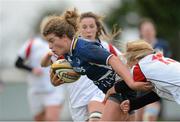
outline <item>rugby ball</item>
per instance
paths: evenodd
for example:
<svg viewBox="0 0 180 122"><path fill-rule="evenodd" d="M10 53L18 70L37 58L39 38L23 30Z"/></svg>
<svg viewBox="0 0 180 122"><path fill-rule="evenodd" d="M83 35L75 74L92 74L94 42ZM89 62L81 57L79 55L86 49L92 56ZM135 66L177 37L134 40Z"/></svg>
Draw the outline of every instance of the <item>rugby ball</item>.
<svg viewBox="0 0 180 122"><path fill-rule="evenodd" d="M55 75L56 74L57 74L59 79L62 81L64 81L64 83L71 83L77 81L80 77L81 75L73 70L73 68L69 62L65 59L60 59L56 61L51 65L51 69Z"/></svg>

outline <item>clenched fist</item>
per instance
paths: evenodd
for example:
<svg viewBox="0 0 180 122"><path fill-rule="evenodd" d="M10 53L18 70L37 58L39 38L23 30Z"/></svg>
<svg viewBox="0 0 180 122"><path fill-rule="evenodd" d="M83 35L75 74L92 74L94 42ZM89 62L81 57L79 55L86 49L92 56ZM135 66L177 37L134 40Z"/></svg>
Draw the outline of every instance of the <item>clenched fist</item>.
<svg viewBox="0 0 180 122"><path fill-rule="evenodd" d="M51 69L50 71L50 78L52 85L57 86L58 86L64 83L65 82L60 79L59 78L56 73L55 75L54 73Z"/></svg>

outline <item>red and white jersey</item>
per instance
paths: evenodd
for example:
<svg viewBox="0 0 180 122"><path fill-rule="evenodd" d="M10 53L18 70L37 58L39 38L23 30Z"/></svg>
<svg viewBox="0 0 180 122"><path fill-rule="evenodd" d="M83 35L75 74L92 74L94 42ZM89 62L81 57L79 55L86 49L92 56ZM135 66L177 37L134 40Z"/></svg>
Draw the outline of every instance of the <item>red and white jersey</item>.
<svg viewBox="0 0 180 122"><path fill-rule="evenodd" d="M125 57L124 57L123 53L120 52L116 47L111 44L110 44L105 41L101 41L102 46L110 52L116 56L118 56L123 63L126 64L126 62L127 62Z"/></svg>
<svg viewBox="0 0 180 122"><path fill-rule="evenodd" d="M156 53L158 54L151 54L147 56L140 60L138 64L136 64L132 69L134 81L151 81L155 88L154 90L160 97L175 101L179 104L180 104L180 63L176 61L169 58L165 58L161 53Z"/></svg>
<svg viewBox="0 0 180 122"><path fill-rule="evenodd" d="M50 82L50 80L49 67L45 68L42 68L40 64L42 58L46 53L50 51L49 47L47 42L39 37L37 37L32 39L31 39L26 42L20 49L18 55L19 56L25 60L27 65L33 68L38 68L42 69L42 75L38 76L37 76L32 73L28 73L28 78L27 78L29 90L33 92L48 92L53 90L54 88Z"/></svg>

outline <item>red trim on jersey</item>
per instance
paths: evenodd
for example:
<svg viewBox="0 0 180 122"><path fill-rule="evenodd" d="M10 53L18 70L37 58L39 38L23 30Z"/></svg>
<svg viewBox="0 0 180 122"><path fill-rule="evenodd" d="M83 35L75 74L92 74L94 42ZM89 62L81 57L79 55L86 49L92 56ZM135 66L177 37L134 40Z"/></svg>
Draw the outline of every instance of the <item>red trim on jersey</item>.
<svg viewBox="0 0 180 122"><path fill-rule="evenodd" d="M30 55L32 46L34 39L31 39L26 49L26 57L24 58L28 59Z"/></svg>
<svg viewBox="0 0 180 122"><path fill-rule="evenodd" d="M62 55L63 56L59 56L57 60L61 59L65 59L66 58Z"/></svg>
<svg viewBox="0 0 180 122"><path fill-rule="evenodd" d="M113 44L109 44L108 43L110 52L116 56L117 56L117 53L112 45Z"/></svg>
<svg viewBox="0 0 180 122"><path fill-rule="evenodd" d="M133 70L133 77L134 81L139 81L146 82L147 81L145 77L140 68L139 64L136 64Z"/></svg>
<svg viewBox="0 0 180 122"><path fill-rule="evenodd" d="M156 53L158 54L154 54L152 58L152 60L157 60L164 63L164 64L168 64L167 65L173 62L177 62L175 60L171 59L164 59L164 57L162 53Z"/></svg>

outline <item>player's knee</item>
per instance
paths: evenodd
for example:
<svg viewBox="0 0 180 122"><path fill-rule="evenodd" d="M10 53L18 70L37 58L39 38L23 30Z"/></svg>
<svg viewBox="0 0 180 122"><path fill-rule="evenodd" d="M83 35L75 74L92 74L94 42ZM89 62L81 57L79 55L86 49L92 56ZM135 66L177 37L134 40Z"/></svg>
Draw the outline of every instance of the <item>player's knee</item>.
<svg viewBox="0 0 180 122"><path fill-rule="evenodd" d="M97 111L93 111L95 112L92 112L89 114L88 121L97 121L101 119L102 115L102 113Z"/></svg>
<svg viewBox="0 0 180 122"><path fill-rule="evenodd" d="M40 113L34 116L34 120L37 121L44 121L45 119L45 113L43 112L41 113Z"/></svg>

